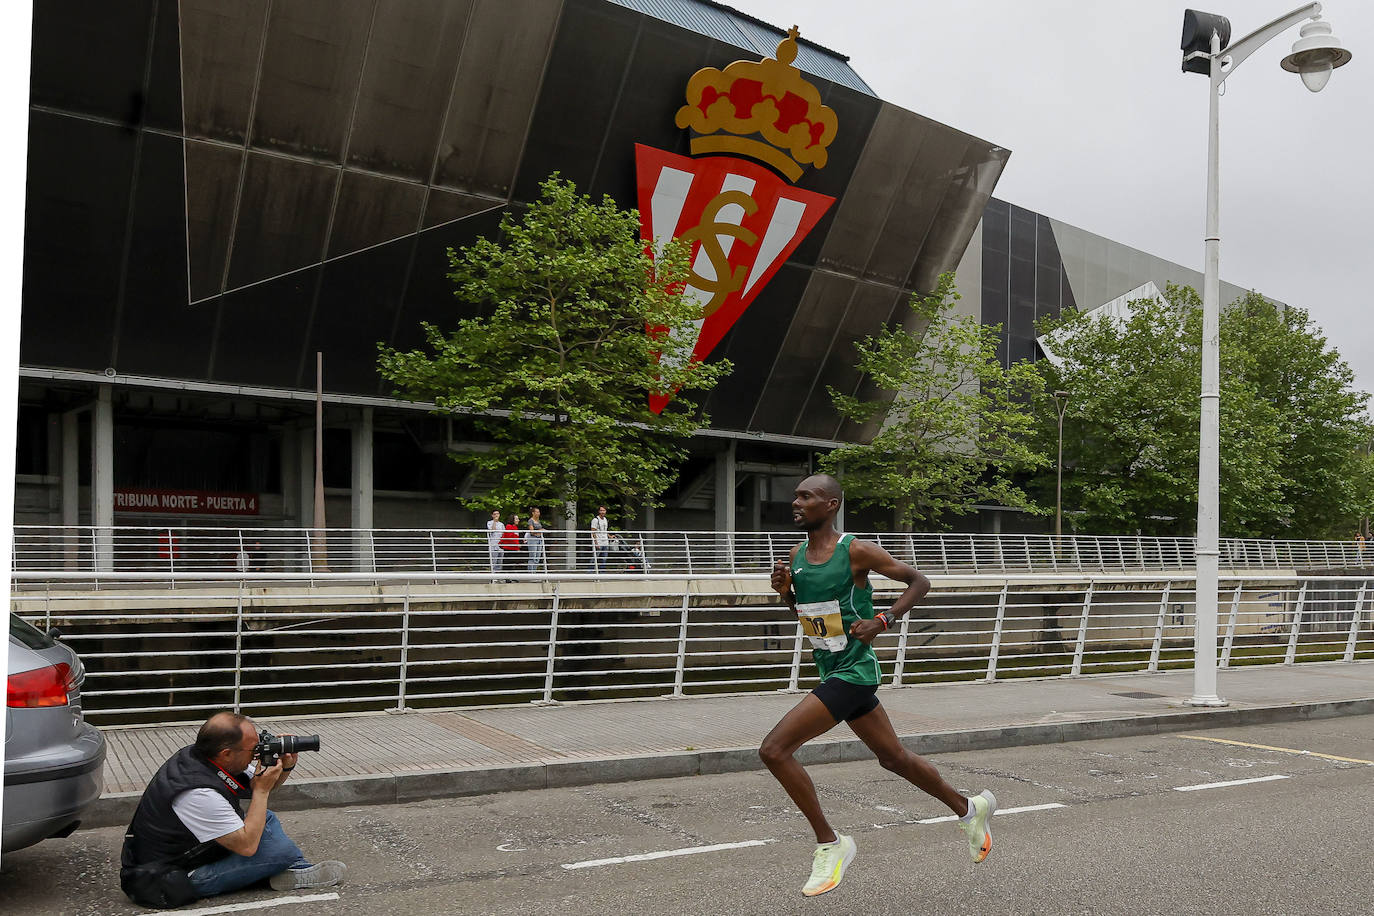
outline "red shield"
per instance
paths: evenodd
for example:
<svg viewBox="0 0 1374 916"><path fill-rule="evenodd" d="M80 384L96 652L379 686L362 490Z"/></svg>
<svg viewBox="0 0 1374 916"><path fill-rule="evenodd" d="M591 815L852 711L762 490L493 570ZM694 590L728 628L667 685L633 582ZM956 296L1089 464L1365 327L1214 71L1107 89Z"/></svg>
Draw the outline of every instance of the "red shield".
<svg viewBox="0 0 1374 916"><path fill-rule="evenodd" d="M834 198L796 188L767 168L745 160L718 156L694 159L636 144L637 179L642 238L657 248L672 238L690 238L693 276L684 293L701 304L702 319L683 332L697 335L691 359L704 360L834 202ZM650 408L659 413L670 397L651 397Z"/></svg>

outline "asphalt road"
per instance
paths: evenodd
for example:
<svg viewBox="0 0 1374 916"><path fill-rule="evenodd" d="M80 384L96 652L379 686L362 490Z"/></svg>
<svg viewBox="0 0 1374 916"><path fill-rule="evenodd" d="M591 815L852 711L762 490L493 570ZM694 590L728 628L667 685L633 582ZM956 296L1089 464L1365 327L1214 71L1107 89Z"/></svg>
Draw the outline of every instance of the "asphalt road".
<svg viewBox="0 0 1374 916"><path fill-rule="evenodd" d="M832 822L858 842L859 855L839 889L815 899L800 896L813 845L804 822L766 772L664 780L433 801L401 806L345 808L283 814L287 830L313 858L339 858L349 863L349 881L340 888L284 895L258 889L192 905L187 913L227 905L273 904L273 916L340 914L867 914L1203 914L1369 914L1374 855L1374 716L943 755L931 758L953 784L968 791L992 788L1005 812L994 819L994 850L985 864L971 865L962 835L951 823L919 823L947 813L917 790L871 763L835 764L811 769ZM0 867L0 911L8 915L140 913L117 890L120 829L98 829L7 855ZM679 854L647 860L585 864L665 851ZM1177 789L1235 780L1264 780L1185 791ZM680 850L722 844L742 844L688 855Z"/></svg>

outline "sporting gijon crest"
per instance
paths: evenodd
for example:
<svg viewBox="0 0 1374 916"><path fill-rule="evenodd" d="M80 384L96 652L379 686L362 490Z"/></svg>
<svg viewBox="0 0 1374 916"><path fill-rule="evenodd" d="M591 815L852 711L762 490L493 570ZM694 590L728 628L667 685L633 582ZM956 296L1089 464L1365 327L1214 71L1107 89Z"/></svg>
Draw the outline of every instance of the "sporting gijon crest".
<svg viewBox="0 0 1374 916"><path fill-rule="evenodd" d="M779 45L776 59L734 62L723 69L704 68L689 80L686 102L675 117L679 127L692 129L691 158L636 143L637 185L642 237L652 252L674 238L690 242L691 274L683 292L700 306L700 318L671 333L694 336L691 361L705 359L830 207L834 198L794 186L806 166L823 167L837 127L834 112L820 102L819 92L794 67L797 34L795 27ZM659 413L671 398L670 394L650 397L651 410ZM721 153L740 153L760 162Z"/></svg>

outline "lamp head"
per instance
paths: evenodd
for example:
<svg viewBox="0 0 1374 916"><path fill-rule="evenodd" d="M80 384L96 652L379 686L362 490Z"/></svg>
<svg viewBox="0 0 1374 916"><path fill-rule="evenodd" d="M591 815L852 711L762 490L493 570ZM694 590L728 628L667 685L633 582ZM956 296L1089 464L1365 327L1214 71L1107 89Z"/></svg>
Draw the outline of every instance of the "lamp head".
<svg viewBox="0 0 1374 916"><path fill-rule="evenodd" d="M1294 42L1291 53L1280 62L1285 71L1299 73L1305 86L1312 92L1317 92L1324 88L1333 70L1350 62L1352 55L1331 32L1331 24L1319 19L1315 19L1303 25L1300 31L1301 37Z"/></svg>

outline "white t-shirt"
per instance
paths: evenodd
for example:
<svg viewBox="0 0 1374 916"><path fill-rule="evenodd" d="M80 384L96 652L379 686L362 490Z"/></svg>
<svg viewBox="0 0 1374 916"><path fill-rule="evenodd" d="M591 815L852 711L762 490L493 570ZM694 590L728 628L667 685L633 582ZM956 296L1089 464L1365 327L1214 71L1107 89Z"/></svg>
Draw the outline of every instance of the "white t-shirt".
<svg viewBox="0 0 1374 916"><path fill-rule="evenodd" d="M494 549L498 547L502 536L504 535L505 527L502 522L494 520L489 520L486 525L488 532L488 547Z"/></svg>
<svg viewBox="0 0 1374 916"><path fill-rule="evenodd" d="M195 788L181 793L173 799L172 807L181 823L202 843L225 836L242 828L244 823L225 797L213 788ZM250 765L245 772L251 778L255 769L256 763Z"/></svg>
<svg viewBox="0 0 1374 916"><path fill-rule="evenodd" d="M608 528L608 520L600 515L591 519L591 527L593 544L597 547L605 547L609 546L609 540L607 532Z"/></svg>

